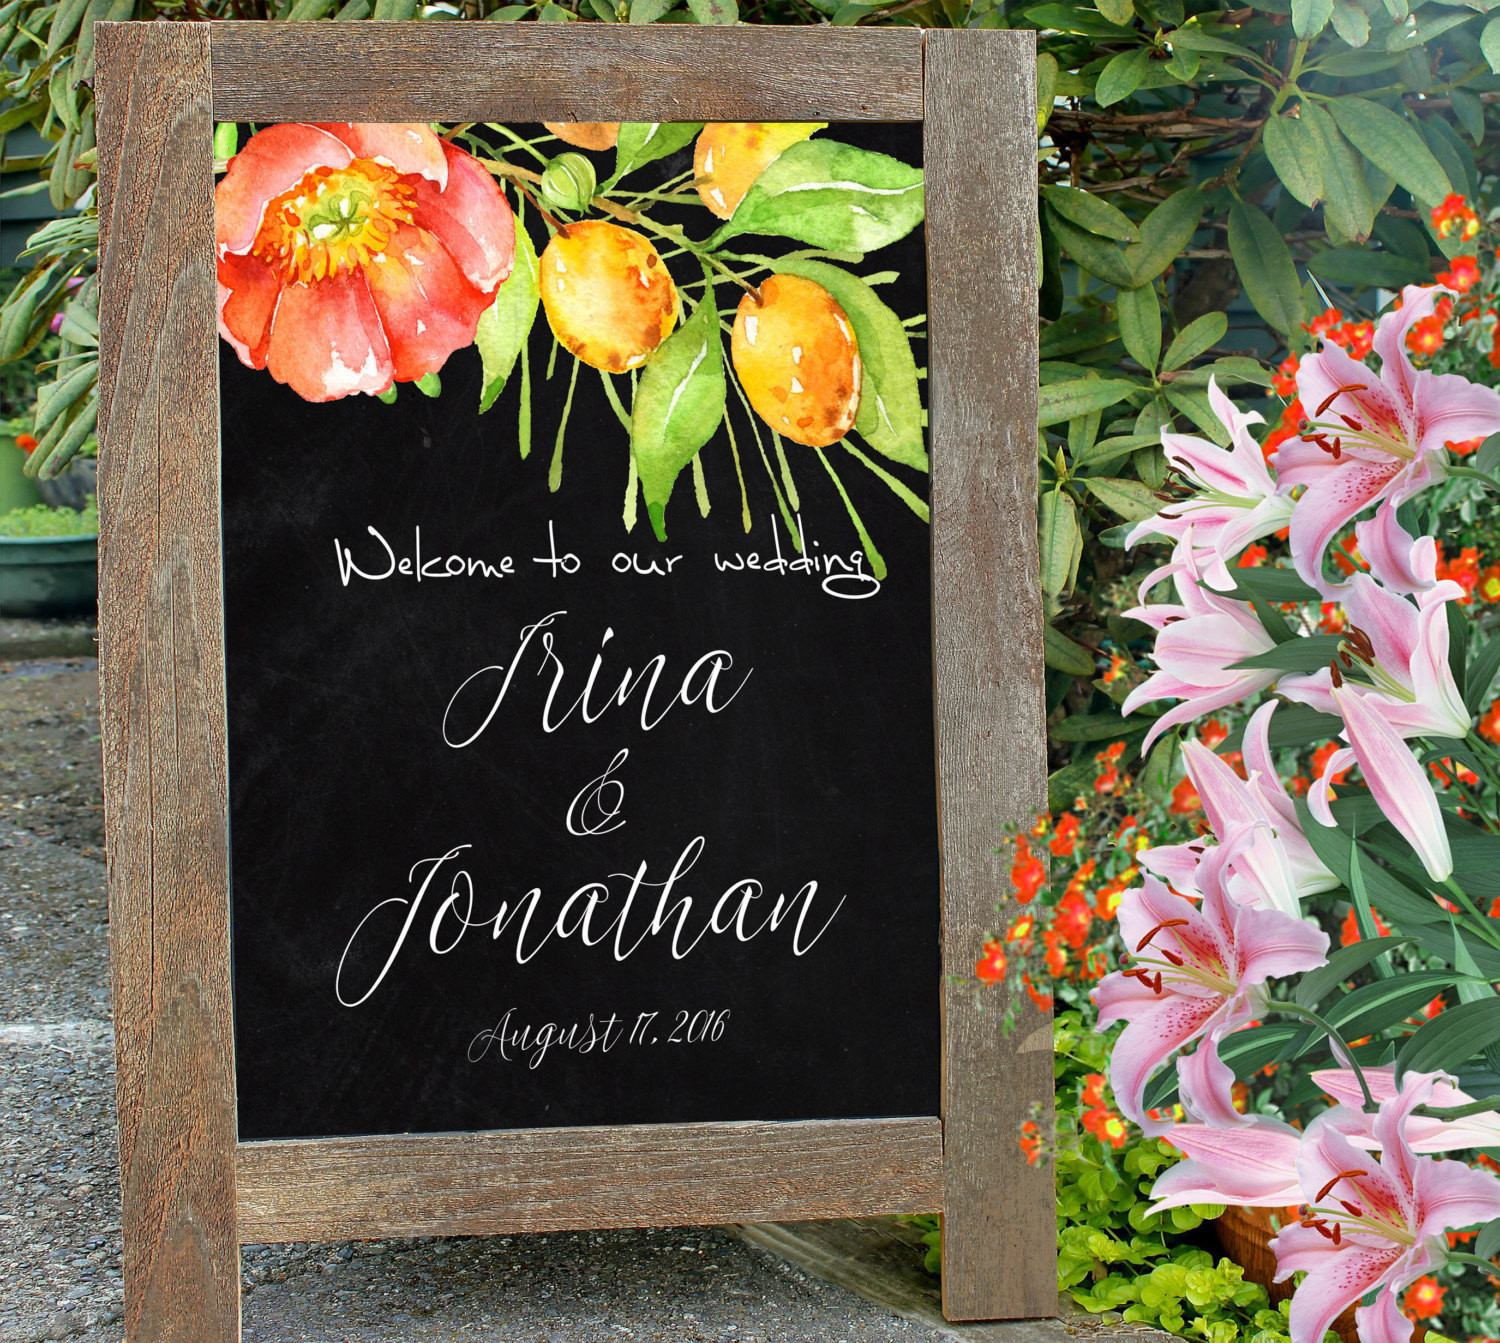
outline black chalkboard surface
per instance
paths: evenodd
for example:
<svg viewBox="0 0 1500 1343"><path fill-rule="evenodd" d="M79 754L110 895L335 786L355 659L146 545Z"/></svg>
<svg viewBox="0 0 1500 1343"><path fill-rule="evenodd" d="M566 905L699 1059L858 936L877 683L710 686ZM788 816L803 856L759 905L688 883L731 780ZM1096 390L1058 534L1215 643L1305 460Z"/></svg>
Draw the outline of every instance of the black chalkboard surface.
<svg viewBox="0 0 1500 1343"><path fill-rule="evenodd" d="M517 378L482 416L480 356L471 347L448 359L437 398L403 384L393 405L365 395L313 405L221 348L222 478L236 1068L240 1140L541 1126L936 1114L939 1106L939 928L928 529L912 509L848 453L784 444L796 507L768 438L763 463L743 408L730 395L733 452L724 431L702 451L706 517L684 472L658 541L644 513L624 528L629 441L596 371L559 356L540 318L530 348L530 456L521 457ZM879 293L903 317L926 307L921 228L851 270L892 272ZM837 125L826 134L919 164L920 127ZM850 519L853 507L880 555L877 567Z"/></svg>

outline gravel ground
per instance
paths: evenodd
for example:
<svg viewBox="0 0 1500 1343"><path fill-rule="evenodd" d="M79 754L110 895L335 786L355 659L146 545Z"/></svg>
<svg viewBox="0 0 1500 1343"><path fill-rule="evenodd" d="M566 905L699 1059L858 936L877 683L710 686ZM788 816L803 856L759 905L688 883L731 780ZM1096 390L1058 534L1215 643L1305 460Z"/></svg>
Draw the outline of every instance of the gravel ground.
<svg viewBox="0 0 1500 1343"><path fill-rule="evenodd" d="M99 781L96 671L91 661L0 663L0 1343L68 1338L119 1343L121 1310L119 1194L113 1131L113 1046L108 1021L107 938ZM470 1338L506 1343L601 1343L629 1339L684 1343L865 1343L938 1339L939 1331L904 1320L718 1230L677 1230L247 1247L242 1257L244 1336L248 1343L397 1343Z"/></svg>

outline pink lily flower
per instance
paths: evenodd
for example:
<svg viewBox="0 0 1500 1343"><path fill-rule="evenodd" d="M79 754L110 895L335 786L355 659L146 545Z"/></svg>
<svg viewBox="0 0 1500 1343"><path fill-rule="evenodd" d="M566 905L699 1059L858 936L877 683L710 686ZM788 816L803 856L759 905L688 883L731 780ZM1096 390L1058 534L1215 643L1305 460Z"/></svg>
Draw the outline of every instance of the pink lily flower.
<svg viewBox="0 0 1500 1343"><path fill-rule="evenodd" d="M1143 1093L1151 1074L1173 1054L1198 1039L1200 1059L1192 1066L1193 1100L1197 1112L1233 1110L1225 1079L1229 1071L1217 1062L1217 1041L1263 1013L1268 979L1311 970L1327 961L1328 934L1279 910L1253 908L1235 902L1225 889L1222 870L1243 844L1242 838L1206 853L1197 873L1204 894L1200 904L1173 892L1152 876L1125 894L1117 913L1122 936L1133 954L1131 968L1108 975L1093 992L1101 1029L1122 1018L1129 1023L1112 1048L1109 1077L1121 1112L1148 1132L1163 1133L1168 1126L1145 1115Z"/></svg>
<svg viewBox="0 0 1500 1343"><path fill-rule="evenodd" d="M1180 540L1190 529L1204 566L1204 581L1217 590L1228 590L1237 585L1226 564L1252 542L1286 527L1294 509L1290 497L1280 492L1249 426L1264 422L1260 413L1239 411L1211 377L1208 389L1209 404L1231 438L1229 451L1197 436L1165 432L1160 436L1168 463L1197 489L1194 494L1138 524L1126 537L1127 547L1154 533Z"/></svg>
<svg viewBox="0 0 1500 1343"><path fill-rule="evenodd" d="M1280 488L1307 487L1292 513L1290 539L1295 568L1303 580L1325 592L1322 559L1333 536L1364 509L1385 499L1396 506L1446 477L1446 443L1500 432L1500 393L1456 375L1415 370L1406 352L1405 337L1412 324L1429 314L1442 290L1435 286L1408 286L1403 292L1401 307L1382 316L1373 344L1382 364L1379 376L1325 338L1320 352L1302 358L1297 374L1298 398L1311 415L1299 438L1286 441L1278 451L1277 465Z"/></svg>
<svg viewBox="0 0 1500 1343"><path fill-rule="evenodd" d="M1346 686L1331 692L1335 710L1344 720L1343 735L1351 745L1332 752L1322 776L1312 785L1308 795L1309 808L1318 823L1331 827L1336 824L1329 802L1331 778L1356 761L1380 811L1413 847L1432 881L1443 882L1454 870L1451 849L1438 800L1429 777L1386 716L1376 697L1359 695Z"/></svg>
<svg viewBox="0 0 1500 1343"><path fill-rule="evenodd" d="M1389 503L1381 505L1373 518L1355 524L1356 541L1361 555L1368 561L1372 574L1385 589L1402 594L1421 597L1442 586L1436 576L1437 556L1436 538L1431 536L1413 538L1398 522L1396 508Z"/></svg>
<svg viewBox="0 0 1500 1343"><path fill-rule="evenodd" d="M1252 827L1248 847L1231 865L1227 889L1238 903L1278 909L1299 916L1301 897L1337 887L1341 882L1320 862L1300 829L1294 805L1281 782L1269 753L1268 728L1277 703L1271 700L1257 709L1245 729L1243 752L1250 778L1243 780L1227 762L1200 742L1190 741L1183 748L1187 773L1199 796L1212 831L1222 845L1237 828ZM1154 847L1142 850L1136 859L1141 867L1181 890L1196 889L1195 873L1206 847L1202 841Z"/></svg>
<svg viewBox="0 0 1500 1343"><path fill-rule="evenodd" d="M1309 1126L1297 1164L1305 1204L1301 1221L1283 1229L1271 1243L1277 1257L1279 1282L1302 1270L1308 1275L1297 1289L1289 1314L1292 1343L1320 1343L1335 1317L1374 1288L1382 1291L1376 1303L1355 1312L1362 1343L1409 1343L1412 1325L1401 1313L1395 1294L1448 1258L1445 1231L1500 1217L1500 1179L1460 1162L1416 1155L1406 1133L1412 1109L1432 1099L1434 1076L1409 1074L1400 1093L1384 1102L1372 1125L1379 1158L1353 1144L1340 1127L1340 1111L1328 1111Z"/></svg>
<svg viewBox="0 0 1500 1343"><path fill-rule="evenodd" d="M1142 704L1168 697L1183 700L1156 720L1142 744L1143 753L1169 728L1239 701L1271 685L1280 673L1274 669L1236 670L1233 664L1276 647L1248 603L1226 598L1203 587L1191 529L1178 544L1172 562L1150 575L1141 586L1141 605L1125 613L1159 630L1152 655L1159 669L1131 692L1121 707L1127 715ZM1145 605L1145 595L1159 580L1172 576L1180 602Z"/></svg>
<svg viewBox="0 0 1500 1343"><path fill-rule="evenodd" d="M1421 594L1418 605L1366 574L1356 574L1339 594L1350 624L1344 645L1348 675L1331 665L1314 673L1283 678L1277 689L1286 697L1326 713L1338 713L1333 697L1336 686L1378 708L1384 719L1403 737L1422 735L1463 738L1472 722L1447 660L1450 642L1446 603L1462 595L1460 585L1445 580Z"/></svg>
<svg viewBox="0 0 1500 1343"><path fill-rule="evenodd" d="M1500 1146L1500 1113L1490 1111L1451 1121L1414 1115L1407 1122L1404 1135L1413 1150L1420 1153L1433 1153L1484 1147ZM1362 1114L1363 1093L1352 1069L1335 1068L1314 1071L1312 1075L1315 1082L1340 1105L1363 1121L1374 1117ZM1364 1068L1363 1072L1373 1098L1379 1105L1394 1100L1402 1093L1396 1085L1394 1064ZM1454 1107L1470 1104L1474 1099L1440 1074L1433 1076L1430 1104L1436 1107ZM1356 1146L1374 1146L1373 1123L1368 1123L1345 1130Z"/></svg>
<svg viewBox="0 0 1500 1343"><path fill-rule="evenodd" d="M1303 1134L1271 1115L1238 1116L1239 1124L1221 1127L1195 1123L1176 1124L1164 1137L1187 1158L1164 1172L1154 1183L1149 1215L1177 1206L1208 1203L1242 1206L1283 1207L1302 1201L1296 1165Z"/></svg>

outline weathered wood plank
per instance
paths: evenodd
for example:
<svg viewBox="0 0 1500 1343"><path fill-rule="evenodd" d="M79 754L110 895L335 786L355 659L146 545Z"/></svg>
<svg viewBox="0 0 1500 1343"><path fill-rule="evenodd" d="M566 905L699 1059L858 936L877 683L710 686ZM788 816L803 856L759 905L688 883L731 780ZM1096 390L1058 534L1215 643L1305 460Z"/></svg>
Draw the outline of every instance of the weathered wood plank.
<svg viewBox="0 0 1500 1343"><path fill-rule="evenodd" d="M921 33L916 30L817 27L561 24L485 24L388 23L358 24L220 22L211 25L214 113L220 121L417 121L920 120L922 111Z"/></svg>
<svg viewBox="0 0 1500 1343"><path fill-rule="evenodd" d="M936 1118L784 1122L758 1122L563 1129L240 1143L238 1150L239 1233L242 1243L388 1236L499 1234L585 1228L662 1226L858 1216L878 1212L936 1211L942 1203L942 1134Z"/></svg>
<svg viewBox="0 0 1500 1343"><path fill-rule="evenodd" d="M1034 38L1024 31L927 32L924 151L927 179L931 360L932 507L936 696L944 913L945 974L969 980L984 936L1003 922L996 905L1008 896L1007 858L993 854L1006 824L1029 823L1045 805L1045 750L1036 519L1036 351ZM1050 1167L1028 1168L1017 1143L1032 1102L1051 1101L1050 1040L1029 1003L1020 1004L1021 1030L1001 1036L1002 1007L991 999L981 1012L972 993L949 980L944 1011L945 1220L944 1225L944 1312L952 1320L1051 1315L1055 1307L1055 1238ZM974 146L985 146L977 167Z"/></svg>
<svg viewBox="0 0 1500 1343"><path fill-rule="evenodd" d="M101 245L100 512L100 674L124 1249L125 1329L130 1339L231 1343L239 1337L239 1289L234 1197L235 1114L228 945L227 776L221 628L213 193L208 32L204 25L107 26L97 46Z"/></svg>

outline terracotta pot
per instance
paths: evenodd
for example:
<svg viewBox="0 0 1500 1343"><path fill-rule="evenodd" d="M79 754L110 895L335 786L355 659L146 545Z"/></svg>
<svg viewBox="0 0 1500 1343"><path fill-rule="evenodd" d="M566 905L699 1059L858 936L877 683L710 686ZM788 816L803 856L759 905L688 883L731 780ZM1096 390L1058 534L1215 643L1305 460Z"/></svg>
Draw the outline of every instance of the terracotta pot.
<svg viewBox="0 0 1500 1343"><path fill-rule="evenodd" d="M1275 1284L1276 1259L1268 1244L1277 1231L1272 1224L1273 1214L1282 1226L1297 1218L1297 1208L1230 1207L1211 1224L1221 1252L1243 1268L1246 1279L1266 1288L1273 1304L1291 1296L1294 1290L1291 1280ZM1349 1307L1331 1326L1345 1343L1358 1343L1353 1308Z"/></svg>

